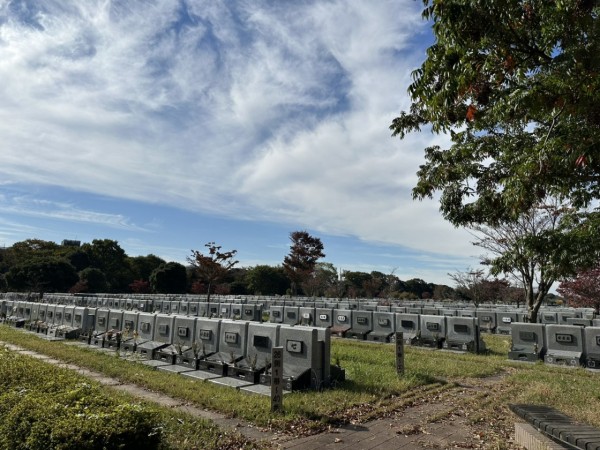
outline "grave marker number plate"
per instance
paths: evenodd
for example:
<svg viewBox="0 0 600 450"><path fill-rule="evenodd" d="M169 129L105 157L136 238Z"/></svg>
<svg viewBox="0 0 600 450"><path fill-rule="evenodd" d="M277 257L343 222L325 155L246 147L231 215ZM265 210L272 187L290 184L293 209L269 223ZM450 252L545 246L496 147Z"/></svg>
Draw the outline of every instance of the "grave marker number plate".
<svg viewBox="0 0 600 450"><path fill-rule="evenodd" d="M574 342L573 335L567 334L561 334L557 333L556 336L556 342L570 344Z"/></svg>
<svg viewBox="0 0 600 450"><path fill-rule="evenodd" d="M302 341L292 340L287 340L286 343L286 350L291 353L302 353L303 345Z"/></svg>
<svg viewBox="0 0 600 450"><path fill-rule="evenodd" d="M237 344L238 338L238 334L234 332L225 332L224 339L226 343L231 344Z"/></svg>
<svg viewBox="0 0 600 450"><path fill-rule="evenodd" d="M212 330L208 330L208 329L206 330L200 330L199 332L199 336L201 340L211 340L212 336Z"/></svg>

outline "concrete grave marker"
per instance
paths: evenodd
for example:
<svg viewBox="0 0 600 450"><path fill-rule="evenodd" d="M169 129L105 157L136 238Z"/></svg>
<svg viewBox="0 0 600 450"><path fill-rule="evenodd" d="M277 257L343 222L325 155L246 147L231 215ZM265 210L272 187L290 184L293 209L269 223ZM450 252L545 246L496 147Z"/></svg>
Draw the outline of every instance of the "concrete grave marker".
<svg viewBox="0 0 600 450"><path fill-rule="evenodd" d="M284 361L283 360L284 356L283 347L273 347L271 353L272 366L271 369L271 411L275 412L279 412L283 411L283 365Z"/></svg>

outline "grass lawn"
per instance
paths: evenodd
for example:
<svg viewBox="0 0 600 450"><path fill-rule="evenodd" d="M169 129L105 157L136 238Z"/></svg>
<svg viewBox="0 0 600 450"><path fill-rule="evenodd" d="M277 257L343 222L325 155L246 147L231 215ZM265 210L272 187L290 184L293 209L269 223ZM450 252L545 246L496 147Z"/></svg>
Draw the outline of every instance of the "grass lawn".
<svg viewBox="0 0 600 450"><path fill-rule="evenodd" d="M405 374L400 377L395 373L394 345L339 339L332 340L332 362L338 362L346 371L346 381L331 389L320 392L309 391L290 394L284 398L285 414L271 414L269 398L257 396L172 374L157 371L140 364L129 363L113 356L59 342L48 342L28 333L0 325L0 339L101 373L185 400L191 403L263 426L300 434L324 429L330 425L337 425L351 421L363 422L400 410L415 401L434 397L440 393L454 389L462 383L475 383L487 377L502 375L501 379L493 389L474 398L464 400L464 407L473 408L472 421L503 415L514 422L506 407L510 403L528 402L549 404L578 419L600 427L600 373L591 373L583 369L572 369L507 361L507 355L510 345L510 337L495 335L484 335L489 352L484 355L458 353L405 346Z"/></svg>

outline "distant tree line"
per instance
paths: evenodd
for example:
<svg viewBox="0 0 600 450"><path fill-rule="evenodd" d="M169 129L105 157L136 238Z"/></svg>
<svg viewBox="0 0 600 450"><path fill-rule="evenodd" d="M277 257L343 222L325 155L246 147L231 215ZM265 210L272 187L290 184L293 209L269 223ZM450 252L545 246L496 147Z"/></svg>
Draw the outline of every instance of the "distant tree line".
<svg viewBox="0 0 600 450"><path fill-rule="evenodd" d="M319 261L324 255L321 241L304 231L290 233L290 252L279 266L259 265L248 267L236 267L236 250L225 251L213 242L206 243L204 253L194 250L188 259L189 265L166 261L155 255L129 257L116 241L108 239L96 239L89 243L65 242L61 244L37 239L29 239L0 250L0 290L27 292L116 293L137 293L267 295L303 295L312 297L353 298L461 300L475 303L492 302L521 302L523 297L505 281L484 279L480 276L465 281L454 275L455 287L427 282L418 278L402 280L392 273L351 271L339 271L332 263Z"/></svg>
<svg viewBox="0 0 600 450"><path fill-rule="evenodd" d="M321 241L305 232L292 232L290 251L280 266L261 265L239 268L235 266L235 250L227 252L212 242L206 245L206 255L196 250L188 259L189 265L166 261L156 255L128 256L116 240L96 239L89 243L66 242L60 243L36 239L28 239L0 249L0 290L25 292L120 293L170 293L223 294L289 295L294 294L316 297L323 296L337 298L345 297L394 298L416 299L425 298L453 298L457 292L452 288L415 279L404 281L393 275L376 272L345 271L341 274L331 263L317 261L324 255Z"/></svg>

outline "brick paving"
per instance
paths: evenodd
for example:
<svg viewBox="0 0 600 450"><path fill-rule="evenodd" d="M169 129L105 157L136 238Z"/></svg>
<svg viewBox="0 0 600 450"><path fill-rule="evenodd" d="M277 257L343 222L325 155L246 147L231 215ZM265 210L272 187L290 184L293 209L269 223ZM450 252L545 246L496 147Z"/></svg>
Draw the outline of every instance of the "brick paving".
<svg viewBox="0 0 600 450"><path fill-rule="evenodd" d="M433 401L410 406L391 417L376 420L362 424L343 426L317 435L294 439L278 443L278 449L302 450L323 449L349 450L436 449L465 449L484 448L486 443L482 441L477 431L464 414L453 414L458 403L483 391L502 380L503 376L494 376L481 381L479 386L457 386L441 394ZM511 439L504 443L506 448L519 448Z"/></svg>
<svg viewBox="0 0 600 450"><path fill-rule="evenodd" d="M455 421L429 422L430 417L437 412L442 411L439 404L426 404L406 409L402 414L396 417L377 420L363 424L343 426L321 434L292 440L279 444L280 449L304 450L315 449L359 450L382 449L421 449L425 448L434 449L471 449L478 443L473 432L467 424L462 421Z"/></svg>

